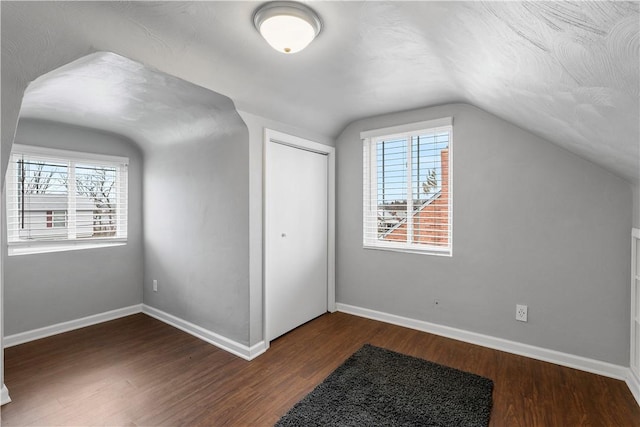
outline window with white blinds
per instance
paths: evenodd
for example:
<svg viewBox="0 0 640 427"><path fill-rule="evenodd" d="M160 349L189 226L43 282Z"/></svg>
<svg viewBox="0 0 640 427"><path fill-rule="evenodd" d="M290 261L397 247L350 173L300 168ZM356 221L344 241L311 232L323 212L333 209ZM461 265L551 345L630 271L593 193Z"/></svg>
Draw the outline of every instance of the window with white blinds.
<svg viewBox="0 0 640 427"><path fill-rule="evenodd" d="M9 250L10 255L22 253L45 252L69 249L72 245L76 249L109 243L126 242L127 234L127 198L128 158L90 154L14 144L10 158L6 181L7 207L7 226Z"/></svg>
<svg viewBox="0 0 640 427"><path fill-rule="evenodd" d="M452 119L447 118L395 127L362 132L363 146L363 246L369 248L447 255L452 254L452 210L451 179Z"/></svg>

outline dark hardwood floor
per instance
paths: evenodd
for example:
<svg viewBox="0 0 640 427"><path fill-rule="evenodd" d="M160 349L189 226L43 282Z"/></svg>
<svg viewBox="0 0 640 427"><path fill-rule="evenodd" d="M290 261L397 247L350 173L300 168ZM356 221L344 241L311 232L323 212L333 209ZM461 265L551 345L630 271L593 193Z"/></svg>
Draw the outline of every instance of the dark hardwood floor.
<svg viewBox="0 0 640 427"><path fill-rule="evenodd" d="M339 313L325 315L274 341L269 351L251 362L245 361L145 315L139 314L10 348L5 350L5 381L14 402L1 407L2 425L206 425L271 426L294 404L366 342L492 378L495 384L491 426L640 426L640 409L624 382L392 325Z"/></svg>

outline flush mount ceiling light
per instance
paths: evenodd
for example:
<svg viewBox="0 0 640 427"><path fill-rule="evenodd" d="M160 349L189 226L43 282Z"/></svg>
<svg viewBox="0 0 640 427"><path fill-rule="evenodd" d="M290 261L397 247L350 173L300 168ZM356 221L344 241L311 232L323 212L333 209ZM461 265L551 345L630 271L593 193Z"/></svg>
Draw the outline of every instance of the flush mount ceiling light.
<svg viewBox="0 0 640 427"><path fill-rule="evenodd" d="M255 12L253 20L256 28L267 42L277 51L287 54L299 52L303 49L319 34L322 25L319 17L312 9L300 3L287 1L276 1L264 4Z"/></svg>

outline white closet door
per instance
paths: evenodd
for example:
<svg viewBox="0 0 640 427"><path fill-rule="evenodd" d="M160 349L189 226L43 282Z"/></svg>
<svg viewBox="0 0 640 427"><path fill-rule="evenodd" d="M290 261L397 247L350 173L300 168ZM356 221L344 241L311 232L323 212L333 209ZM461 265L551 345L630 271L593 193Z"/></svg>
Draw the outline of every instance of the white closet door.
<svg viewBox="0 0 640 427"><path fill-rule="evenodd" d="M266 203L265 230L266 236L265 259L265 284L267 335L269 341L326 312L327 308L327 201L328 181L327 156L313 152L269 141L266 152Z"/></svg>

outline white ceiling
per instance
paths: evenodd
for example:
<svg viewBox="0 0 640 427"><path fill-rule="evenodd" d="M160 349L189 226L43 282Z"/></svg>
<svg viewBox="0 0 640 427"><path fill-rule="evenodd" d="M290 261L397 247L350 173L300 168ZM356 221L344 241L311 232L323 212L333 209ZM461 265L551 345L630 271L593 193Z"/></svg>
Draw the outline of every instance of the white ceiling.
<svg viewBox="0 0 640 427"><path fill-rule="evenodd" d="M522 127L611 170L630 181L640 182L640 115L639 51L640 3L597 2L310 2L325 24L320 36L303 52L286 56L271 49L252 27L251 16L261 2L79 2L14 3L2 1L2 38L3 70L7 60L15 61L10 66L28 67L30 63L64 61L58 66L94 51L111 51L230 97L240 109L329 136L336 136L349 122L366 116L452 102L468 102ZM170 117L139 98L137 102L125 103L120 111L130 119L129 133L144 132L135 117L158 114L158 123L188 125L189 114ZM49 111L72 122L92 116L92 110L72 111L72 104L50 103ZM42 107L23 110L22 115L43 113ZM174 107L184 107L190 95L180 99ZM40 91L40 101L47 93Z"/></svg>
<svg viewBox="0 0 640 427"><path fill-rule="evenodd" d="M134 140L146 151L172 144L183 144L213 136L229 135L236 130L240 119L232 103L228 98L176 77L168 75L111 52L99 52L90 54L39 77L29 85L22 102L20 118L60 121L117 133Z"/></svg>

